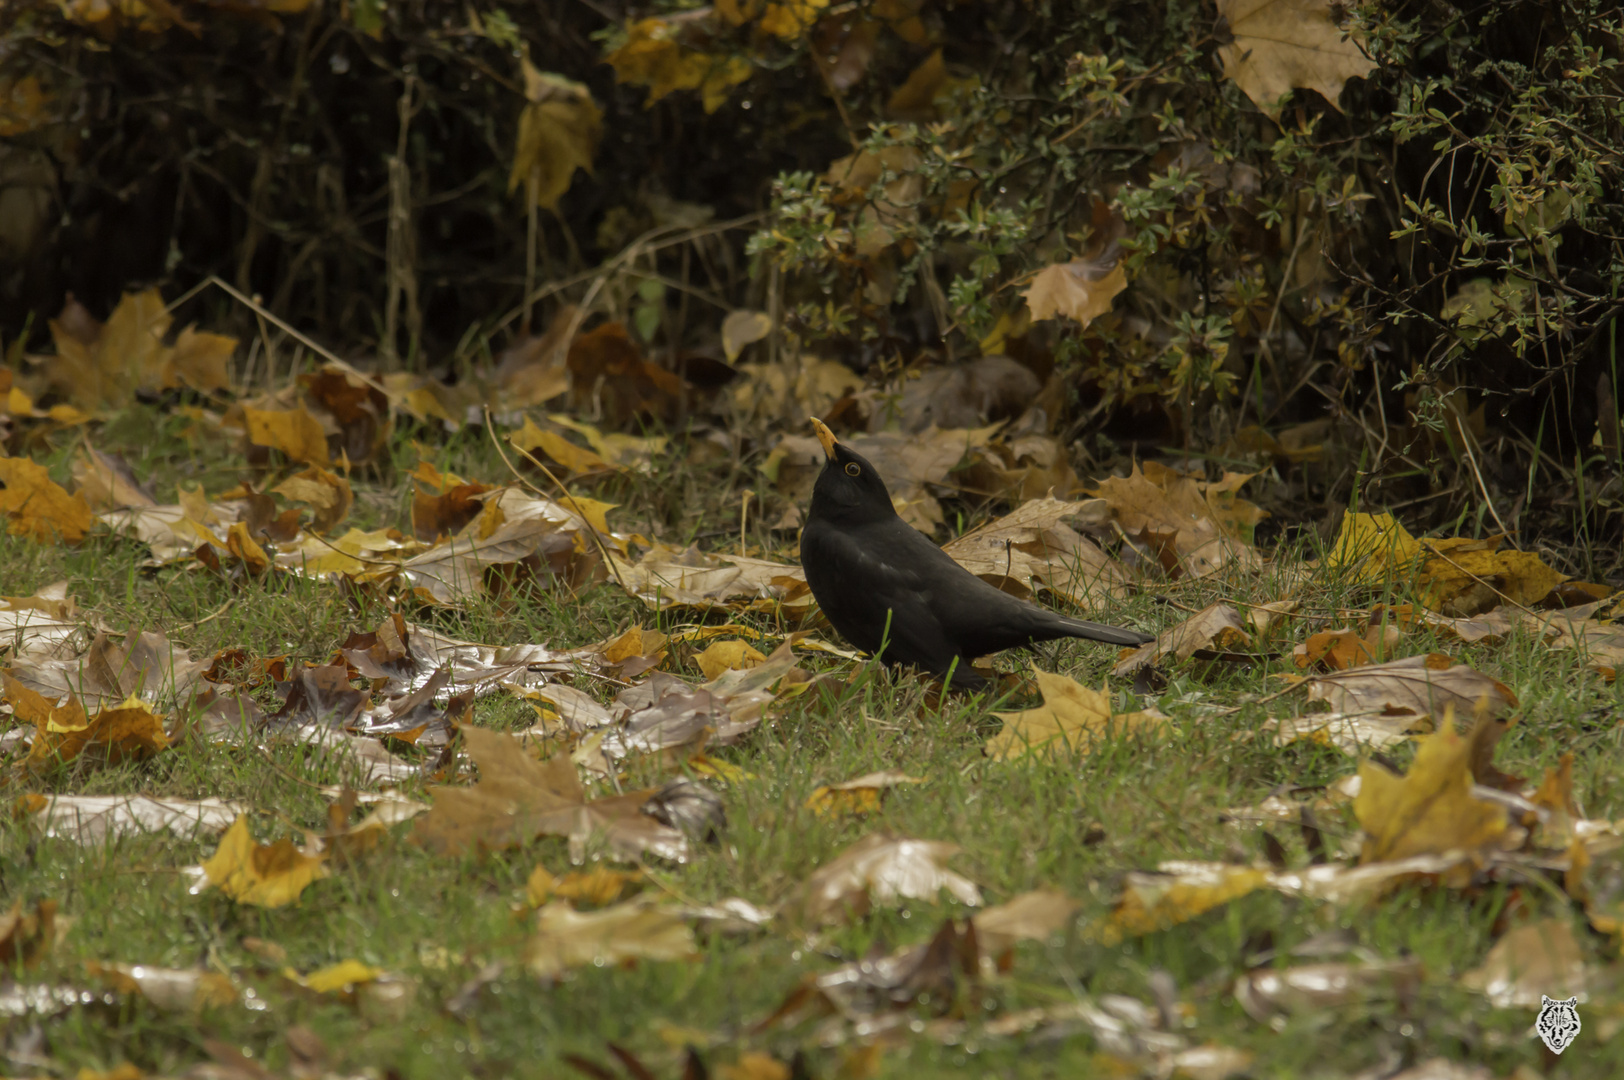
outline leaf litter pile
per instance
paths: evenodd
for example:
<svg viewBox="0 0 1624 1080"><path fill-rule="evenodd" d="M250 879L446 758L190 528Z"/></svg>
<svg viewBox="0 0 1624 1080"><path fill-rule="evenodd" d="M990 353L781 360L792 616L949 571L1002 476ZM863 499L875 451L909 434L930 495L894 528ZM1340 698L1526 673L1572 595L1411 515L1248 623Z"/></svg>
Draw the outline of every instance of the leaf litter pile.
<svg viewBox="0 0 1624 1080"><path fill-rule="evenodd" d="M66 364L10 387L0 501L7 523L0 618L6 784L4 1054L18 1074L138 1077L553 1075L771 1078L985 1072L1036 1060L1073 1075L1222 1077L1328 1071L1316 1048L1335 1040L1344 1076L1531 1077L1542 1058L1527 1030L1542 997L1580 997L1584 1054L1603 1055L1624 1022L1616 986L1624 910L1615 675L1624 650L1612 586L1573 579L1505 536L1416 538L1394 516L1349 510L1322 543L1259 550L1253 530L1268 514L1241 493L1288 484L1291 462L1211 478L1150 460L1082 480L1040 420L944 427L926 419L964 406L948 384L892 427L851 422L871 387L830 360L787 373L750 369L681 436L631 433L671 393L615 323L453 385L326 366L259 395L229 387L230 338L194 332L131 352L162 303L142 293L95 335L59 341ZM847 415L847 439L883 471L901 512L974 573L1019 596L1157 634L1137 650L1070 643L997 659L998 692L971 698L864 661L823 623L795 559L797 529L821 454L793 415ZM146 386L184 389L191 404L136 404ZM745 312L731 333L759 337L766 316Z"/></svg>

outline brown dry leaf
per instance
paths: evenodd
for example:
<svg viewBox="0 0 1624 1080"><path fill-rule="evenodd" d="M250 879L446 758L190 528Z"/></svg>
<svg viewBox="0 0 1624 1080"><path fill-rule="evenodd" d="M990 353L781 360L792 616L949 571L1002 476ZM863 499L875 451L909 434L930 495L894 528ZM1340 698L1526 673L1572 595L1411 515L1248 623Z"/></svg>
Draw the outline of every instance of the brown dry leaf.
<svg viewBox="0 0 1624 1080"><path fill-rule="evenodd" d="M525 945L525 962L533 973L545 978L555 977L569 968L586 964L605 965L637 960L687 960L699 955L691 931L681 915L645 900L635 899L594 912L578 913L566 902L550 902L537 911L535 933Z"/></svg>
<svg viewBox="0 0 1624 1080"><path fill-rule="evenodd" d="M971 918L983 958L995 959L1021 941L1044 940L1070 924L1081 903L1064 893L1052 890L1037 890L1021 894L1002 904L985 910Z"/></svg>
<svg viewBox="0 0 1624 1080"><path fill-rule="evenodd" d="M1365 77L1378 66L1362 51L1360 37L1341 30L1336 21L1337 6L1330 0L1217 0L1218 14L1227 20L1234 40L1217 49L1225 74L1266 114L1278 121L1284 96L1295 88L1313 89L1335 107L1347 79Z"/></svg>
<svg viewBox="0 0 1624 1080"><path fill-rule="evenodd" d="M79 543L96 519L81 495L71 494L51 480L47 469L26 458L0 457L0 512L8 521L7 531L12 535L29 537L40 544Z"/></svg>
<svg viewBox="0 0 1624 1080"><path fill-rule="evenodd" d="M1460 976L1460 984L1484 994L1495 1007L1505 1009L1538 1009L1543 995L1557 999L1586 994L1590 980L1582 950L1567 919L1553 918L1515 927L1506 933L1491 949L1480 966Z"/></svg>
<svg viewBox="0 0 1624 1080"><path fill-rule="evenodd" d="M1264 870L1221 863L1169 862L1161 865L1159 873L1129 872L1124 883L1123 892L1111 914L1090 927L1087 936L1108 947L1117 944L1127 937L1140 936L1181 924L1268 884L1269 876Z"/></svg>
<svg viewBox="0 0 1624 1080"><path fill-rule="evenodd" d="M560 397L569 390L569 374L566 362L565 338L575 321L579 310L574 304L562 304L544 333L520 338L498 356L496 369L490 376L491 390L482 399L502 403L504 408L527 409Z"/></svg>
<svg viewBox="0 0 1624 1080"><path fill-rule="evenodd" d="M1109 311L1114 297L1127 287L1126 270L1113 259L1108 261L1075 259L1052 265L1037 273L1023 293L1034 322L1065 316L1086 327L1095 319Z"/></svg>
<svg viewBox="0 0 1624 1080"><path fill-rule="evenodd" d="M625 871L615 870L605 867L596 867L588 871L572 871L561 878L553 875L543 866L538 866L526 881L526 900L532 907L540 907L554 897L593 907L604 907L640 890L645 880L644 872L640 869Z"/></svg>
<svg viewBox="0 0 1624 1080"><path fill-rule="evenodd" d="M1418 990L1425 972L1420 959L1407 958L1402 960L1355 963L1331 962L1299 965L1283 968L1265 967L1242 975L1235 980L1233 991L1236 1000L1250 1016L1262 1023L1269 1023L1282 1015L1317 1015L1336 1008L1374 999L1409 998Z"/></svg>
<svg viewBox="0 0 1624 1080"><path fill-rule="evenodd" d="M765 660L766 656L747 642L735 639L713 641L704 651L694 656L693 660L707 680L713 680L726 671L753 668Z"/></svg>
<svg viewBox="0 0 1624 1080"><path fill-rule="evenodd" d="M388 445L392 427L389 399L376 383L349 369L329 364L315 372L299 375L298 382L313 415L331 440L329 453L339 460L355 464L375 461Z"/></svg>
<svg viewBox="0 0 1624 1080"><path fill-rule="evenodd" d="M801 567L745 557L702 553L695 546L684 550L657 543L634 565L610 553L616 578L628 592L657 610L678 606L710 610L768 611L781 608L787 613L806 613L814 604Z"/></svg>
<svg viewBox="0 0 1624 1080"><path fill-rule="evenodd" d="M1357 756L1367 749L1382 750L1409 740L1410 733L1431 731L1430 717L1406 713L1394 716L1360 714L1321 713L1267 721L1263 729L1274 733L1274 745L1283 746L1303 739L1333 747L1350 756Z"/></svg>
<svg viewBox="0 0 1624 1080"><path fill-rule="evenodd" d="M271 490L293 501L301 502L311 506L314 512L313 531L324 534L329 533L347 516L353 503L353 495L348 480L318 466L313 466L288 478Z"/></svg>
<svg viewBox="0 0 1624 1080"><path fill-rule="evenodd" d="M198 969L177 969L140 965L91 961L86 964L87 974L100 980L122 994L139 997L162 1012L182 1013L226 1006L236 1002L239 994L230 976L218 972Z"/></svg>
<svg viewBox="0 0 1624 1080"><path fill-rule="evenodd" d="M1445 709L1437 732L1425 737L1408 772L1401 777L1371 760L1360 764L1361 787L1354 809L1366 836L1361 858L1363 864L1460 849L1469 853L1494 845L1508 830L1505 808L1472 795L1474 741L1460 736L1454 728L1454 708ZM1478 727L1488 727L1488 720L1481 720Z"/></svg>
<svg viewBox="0 0 1624 1080"><path fill-rule="evenodd" d="M142 760L164 750L170 743L163 724L164 717L153 712L147 703L133 696L116 707L105 708L87 719L77 700L70 696L67 705L51 709L44 723L37 722L27 761L28 766L35 769L74 760L84 753L113 765L128 760ZM13 692L27 692L6 675L7 697L15 702ZM34 694L38 705L46 700Z"/></svg>
<svg viewBox="0 0 1624 1080"><path fill-rule="evenodd" d="M330 459L326 434L320 422L304 406L288 410L266 410L244 407L243 411L249 443L281 452L291 461L325 467L330 463Z"/></svg>
<svg viewBox="0 0 1624 1080"><path fill-rule="evenodd" d="M1307 678L1310 700L1326 702L1334 712L1354 714L1384 712L1441 715L1448 706L1469 714L1484 704L1490 715L1497 715L1519 703L1510 689L1500 682L1442 654L1433 653Z"/></svg>
<svg viewBox="0 0 1624 1080"><path fill-rule="evenodd" d="M61 937L67 928L68 919L58 920L56 913L59 906L54 899L40 900L32 909L25 910L22 901L15 902L10 909L0 916L0 964L13 966L19 963L27 967L35 966Z"/></svg>
<svg viewBox="0 0 1624 1080"><path fill-rule="evenodd" d="M1160 634L1155 641L1131 650L1126 650L1111 672L1115 677L1131 677L1139 668L1165 657L1186 661L1201 652L1230 653L1250 647L1250 639L1241 616L1235 608L1227 604L1214 603Z"/></svg>
<svg viewBox="0 0 1624 1080"><path fill-rule="evenodd" d="M486 536L477 536L478 519L463 532L399 564L399 571L418 598L443 606L454 606L491 593L487 573L498 568L518 565L540 578L558 562L562 564L568 581L575 576L571 571L577 552L575 532L563 530L543 517L505 522Z"/></svg>
<svg viewBox="0 0 1624 1080"><path fill-rule="evenodd" d="M184 329L173 347L162 344L172 321L156 288L137 293L125 293L105 324L98 324L72 300L50 327L59 354L45 370L50 385L83 409L116 408L128 403L137 390L156 391L185 384L208 393L228 386L226 366L237 345L235 338Z"/></svg>
<svg viewBox="0 0 1624 1080"><path fill-rule="evenodd" d="M201 867L207 883L196 888L215 887L239 903L272 908L295 902L309 883L329 875L325 855L311 856L301 851L286 837L271 845L258 845L251 837L246 816L240 816L227 831L214 854Z"/></svg>
<svg viewBox="0 0 1624 1080"><path fill-rule="evenodd" d="M120 457L97 450L87 444L81 448L72 465L72 473L78 494L92 510L100 511L110 509L134 507L152 507L157 504L135 477L128 464Z"/></svg>
<svg viewBox="0 0 1624 1080"><path fill-rule="evenodd" d="M959 903L978 907L982 900L976 884L944 867L945 862L960 850L958 845L939 841L915 840L884 831L869 835L814 872L803 885L794 910L809 927L860 918L876 903L890 903L902 898L935 902L944 888Z"/></svg>
<svg viewBox="0 0 1624 1080"><path fill-rule="evenodd" d="M199 687L208 662L193 660L190 655L175 647L160 631L125 634L124 645L116 644L108 634L98 634L83 655L31 659L28 663L14 662L7 675L55 704L59 704L71 694L87 709L100 711L136 694L153 701L184 701Z"/></svg>
<svg viewBox="0 0 1624 1080"><path fill-rule="evenodd" d="M823 817L854 816L878 811L885 793L892 788L907 784L922 784L924 779L910 776L899 770L891 769L869 773L838 784L816 787L803 806Z"/></svg>
<svg viewBox="0 0 1624 1080"><path fill-rule="evenodd" d="M527 103L520 116L513 160L508 181L509 195L523 187L540 208L556 211L561 198L567 192L577 168L592 174L592 162L601 133L602 114L586 86L557 74L539 72L526 57L520 59Z"/></svg>
<svg viewBox="0 0 1624 1080"><path fill-rule="evenodd" d="M1256 474L1226 474L1221 481L1206 483L1150 461L1142 467L1136 464L1128 478L1109 477L1091 493L1106 499L1124 532L1147 543L1157 552L1164 569L1176 576L1205 577L1227 569L1256 570L1263 564L1249 541L1250 526L1266 514L1257 507L1236 498L1233 491Z"/></svg>
<svg viewBox="0 0 1624 1080"><path fill-rule="evenodd" d="M1098 740L1111 732L1157 734L1166 727L1170 719L1154 709L1129 713L1114 713L1107 687L1095 691L1061 675L1042 671L1034 666L1033 671L1044 701L1041 707L1020 712L994 713L1004 721L1004 729L986 743L985 753L1000 760L1011 760L1033 752L1046 753L1088 754Z"/></svg>
<svg viewBox="0 0 1624 1080"><path fill-rule="evenodd" d="M1130 581L1127 570L1092 542L1062 522L1068 518L1095 525L1108 520L1109 509L1102 499L1069 502L1046 496L1026 502L1011 513L988 522L945 545L943 549L962 566L1005 591L1025 597L1047 590L1085 607L1126 596Z"/></svg>
<svg viewBox="0 0 1624 1080"><path fill-rule="evenodd" d="M437 854L454 855L467 851L508 848L545 834L569 837L573 848L579 848L595 833L602 831L616 857L633 857L645 851L679 863L687 859L687 837L641 812L653 792L641 791L588 802L570 756L560 753L543 762L535 760L513 736L465 725L461 730L469 752L480 771L480 782L469 788L435 787L433 808L414 823L414 841Z"/></svg>
<svg viewBox="0 0 1624 1080"><path fill-rule="evenodd" d="M642 349L633 341L622 322L608 322L577 336L569 346L567 362L571 378L571 404L577 412L601 413L612 427L625 427L640 419L675 420L689 392L681 377L645 359Z"/></svg>

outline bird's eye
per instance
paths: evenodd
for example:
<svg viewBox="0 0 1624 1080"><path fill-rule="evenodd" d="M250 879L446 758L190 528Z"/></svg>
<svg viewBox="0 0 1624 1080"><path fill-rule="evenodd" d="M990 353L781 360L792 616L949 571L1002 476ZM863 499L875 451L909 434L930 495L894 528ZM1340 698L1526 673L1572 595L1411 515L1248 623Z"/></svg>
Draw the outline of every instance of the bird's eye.
<svg viewBox="0 0 1624 1080"><path fill-rule="evenodd" d="M855 477L859 475L861 471L860 466L854 462L850 462L845 465L844 470L848 475Z"/></svg>

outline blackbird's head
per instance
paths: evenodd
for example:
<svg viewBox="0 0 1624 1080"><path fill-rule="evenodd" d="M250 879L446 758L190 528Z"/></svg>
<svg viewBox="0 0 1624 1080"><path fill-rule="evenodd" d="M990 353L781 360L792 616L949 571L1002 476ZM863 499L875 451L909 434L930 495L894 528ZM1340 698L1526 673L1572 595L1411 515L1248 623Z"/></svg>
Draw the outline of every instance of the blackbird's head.
<svg viewBox="0 0 1624 1080"><path fill-rule="evenodd" d="M837 441L828 427L815 417L812 423L826 455L826 461L815 482L810 513L812 517L847 524L861 524L897 516L887 487L871 463L864 457Z"/></svg>

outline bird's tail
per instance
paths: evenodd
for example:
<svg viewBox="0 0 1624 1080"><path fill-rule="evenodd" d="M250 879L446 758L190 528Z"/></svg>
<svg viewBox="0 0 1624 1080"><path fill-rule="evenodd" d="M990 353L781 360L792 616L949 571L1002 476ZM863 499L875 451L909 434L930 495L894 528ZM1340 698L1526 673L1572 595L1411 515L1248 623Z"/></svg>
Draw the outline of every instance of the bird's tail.
<svg viewBox="0 0 1624 1080"><path fill-rule="evenodd" d="M1138 631L1062 616L1057 616L1059 622L1071 636L1124 646L1138 646L1154 641L1155 637Z"/></svg>

